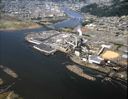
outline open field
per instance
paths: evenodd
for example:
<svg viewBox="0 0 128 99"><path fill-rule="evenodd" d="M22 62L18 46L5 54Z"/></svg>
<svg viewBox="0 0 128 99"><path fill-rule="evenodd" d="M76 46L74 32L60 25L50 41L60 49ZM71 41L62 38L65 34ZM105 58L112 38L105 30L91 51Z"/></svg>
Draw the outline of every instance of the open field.
<svg viewBox="0 0 128 99"><path fill-rule="evenodd" d="M1 16L0 23L0 30L13 30L24 29L37 28L41 27L41 26L35 23L29 22L25 22L18 20L15 18L7 16Z"/></svg>

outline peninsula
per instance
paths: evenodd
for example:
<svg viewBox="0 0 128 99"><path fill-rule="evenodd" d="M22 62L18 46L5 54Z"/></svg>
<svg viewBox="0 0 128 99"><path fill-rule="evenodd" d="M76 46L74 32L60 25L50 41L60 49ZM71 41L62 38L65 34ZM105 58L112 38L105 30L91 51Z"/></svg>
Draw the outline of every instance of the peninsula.
<svg viewBox="0 0 128 99"><path fill-rule="evenodd" d="M105 74L112 79L123 80L125 83L127 79L127 57L128 59L127 52L128 54L127 49L128 46L126 40L127 42L127 29L120 25L124 22L127 21L127 16L118 17L100 18L90 15L86 15L84 18L85 23L84 24L81 28L77 26L77 22L79 23L79 18L83 19L80 17L82 16L75 14L78 15L73 17L77 17L76 19L70 19L65 21L59 22L52 25L48 25L48 28L54 29L56 30L45 31L38 33L34 33L34 32L29 34L25 37L26 41L27 41L34 44L33 47L34 48L42 52L46 55L49 55L55 53L56 51L60 51L66 53L73 62L83 66L84 69L84 67L92 69ZM83 76L83 72L78 72L75 70L79 69L73 66L67 66L68 69L71 70L80 76ZM60 27L67 27L69 28L74 26L76 24L77 28L75 28L77 31L72 30L68 31L64 28L60 29ZM71 14L70 16L72 17L72 14L70 13L76 13L69 10L71 9L65 10L68 11L64 13L69 14ZM123 33L123 35L118 34L120 35L116 36L117 32L119 33ZM110 22L113 18L114 20L115 21L111 22ZM74 22L73 20L77 19L78 20ZM104 24L102 20L106 21ZM121 19L120 23L117 22ZM93 20L91 23L89 21ZM88 77L91 79L90 75ZM119 25L121 26L119 28L118 24ZM100 26L101 21L102 23Z"/></svg>

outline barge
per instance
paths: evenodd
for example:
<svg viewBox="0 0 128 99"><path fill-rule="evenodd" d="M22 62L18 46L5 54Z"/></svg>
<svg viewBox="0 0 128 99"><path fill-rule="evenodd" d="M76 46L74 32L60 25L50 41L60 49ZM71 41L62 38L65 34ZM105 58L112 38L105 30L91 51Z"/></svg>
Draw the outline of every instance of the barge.
<svg viewBox="0 0 128 99"><path fill-rule="evenodd" d="M96 79L96 78L87 74L83 71L84 70L80 68L76 65L67 65L66 68L72 72L73 72L79 76L84 78L88 80L95 81Z"/></svg>

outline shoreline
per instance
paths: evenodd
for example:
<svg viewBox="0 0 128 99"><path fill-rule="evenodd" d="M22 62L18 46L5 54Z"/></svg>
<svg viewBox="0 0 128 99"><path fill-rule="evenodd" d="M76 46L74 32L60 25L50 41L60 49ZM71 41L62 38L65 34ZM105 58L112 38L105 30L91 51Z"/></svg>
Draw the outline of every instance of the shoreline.
<svg viewBox="0 0 128 99"><path fill-rule="evenodd" d="M73 62L82 66L83 67L89 68L90 69L98 71L97 72L106 74L106 76L107 76L113 79L113 78L119 80L127 81L127 76L126 78L127 74L126 75L121 72L119 73L117 73L112 70L108 67L104 68L106 67L99 66L94 64L86 63L84 63L78 58L74 56L70 56L69 59ZM122 78L122 76L123 76L123 77Z"/></svg>
<svg viewBox="0 0 128 99"><path fill-rule="evenodd" d="M6 16L2 15L0 21L0 31L10 31L17 30L30 29L39 28L43 26L37 23L31 22L33 21L24 21L18 20L18 19L14 17L8 16L4 15Z"/></svg>
<svg viewBox="0 0 128 99"><path fill-rule="evenodd" d="M38 26L32 27L34 26L20 28L12 28L0 29L0 31L13 31L20 30L31 29L35 29L43 27L40 25Z"/></svg>
<svg viewBox="0 0 128 99"><path fill-rule="evenodd" d="M30 43L34 43L37 47L44 50L45 49L42 45L42 44L46 44L46 45L51 47L57 51L58 51L68 54L69 52L69 55L71 50L69 45L67 45L72 43L69 43L71 39L74 40L73 36L77 37L77 35L76 34L72 34L67 32L61 32L61 33L57 31L51 30L53 31L42 32L38 33L34 33L28 34L25 38L26 41ZM88 62L82 61L80 56L76 56L75 54L75 53L71 55L73 56L69 56L69 59L75 63L76 63L84 67L86 67L101 73L103 73L108 77L120 80L127 80L127 76L126 71L120 71L119 73L118 68L120 67L114 66L114 68L112 64L112 66L109 66L101 64L99 65L94 63L90 63ZM37 49L37 50L41 51L38 49ZM63 41L64 40L66 41ZM66 42L68 43L65 43Z"/></svg>

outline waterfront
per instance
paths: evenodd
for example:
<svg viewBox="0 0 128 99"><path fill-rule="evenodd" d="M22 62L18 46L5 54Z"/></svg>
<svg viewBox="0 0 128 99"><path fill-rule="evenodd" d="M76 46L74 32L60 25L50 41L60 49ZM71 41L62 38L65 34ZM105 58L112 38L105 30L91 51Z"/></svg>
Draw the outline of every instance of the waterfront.
<svg viewBox="0 0 128 99"><path fill-rule="evenodd" d="M25 99L77 99L97 99L95 98L104 99L114 99L112 98L121 99L126 99L126 90L124 90L118 86L115 86L108 82L107 83L103 83L98 80L95 82L89 81L78 76L70 72L66 69L65 64L68 62L70 62L68 58L67 58L65 54L58 52L55 55L51 56L46 56L28 46L25 41L24 38L26 34L27 33L35 31L37 32L43 29L34 29L36 30L32 30L6 31L7 32L0 31L0 64L2 64L9 67L15 71L16 71L19 76L19 80L17 81L15 86L12 87L16 92L17 93ZM91 72L91 69L86 71Z"/></svg>

